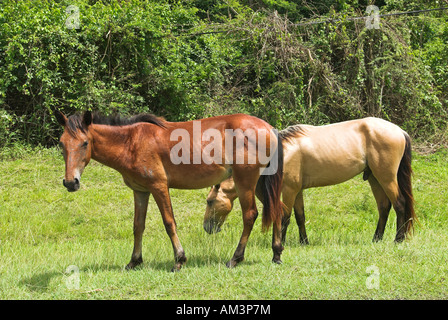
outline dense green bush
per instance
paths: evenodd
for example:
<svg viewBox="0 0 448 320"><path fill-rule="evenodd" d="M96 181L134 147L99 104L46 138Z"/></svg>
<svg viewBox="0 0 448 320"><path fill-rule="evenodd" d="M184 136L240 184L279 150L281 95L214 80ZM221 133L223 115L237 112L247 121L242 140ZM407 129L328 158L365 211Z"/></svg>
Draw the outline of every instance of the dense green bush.
<svg viewBox="0 0 448 320"><path fill-rule="evenodd" d="M314 1L312 5L297 1L271 0L184 1L116 0L101 1L85 0L56 1L42 0L3 0L0 5L0 146L20 141L34 144L53 145L61 131L52 116L55 108L71 113L88 109L111 113L151 112L173 121L187 120L226 113L245 112L261 117L280 129L288 125L298 123L322 124L370 115L386 118L402 126L414 136L429 139L436 133L446 132L448 93L448 25L446 12L433 12L420 15L382 18L380 30L366 29L364 20L352 21L350 17L363 15L368 1ZM437 7L436 2L390 0L375 2L384 13L396 10L411 10ZM312 19L334 19L334 22L300 26L295 23Z"/></svg>

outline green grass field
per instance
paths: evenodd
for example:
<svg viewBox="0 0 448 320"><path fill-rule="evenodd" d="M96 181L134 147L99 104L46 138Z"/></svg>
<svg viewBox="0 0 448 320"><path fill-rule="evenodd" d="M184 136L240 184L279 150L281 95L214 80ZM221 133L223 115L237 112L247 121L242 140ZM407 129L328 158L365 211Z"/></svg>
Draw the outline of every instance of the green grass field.
<svg viewBox="0 0 448 320"><path fill-rule="evenodd" d="M117 172L92 161L83 173L81 191L69 194L62 185L64 163L61 155L55 150L38 150L21 154L17 160L0 160L0 299L448 299L448 152L443 150L431 155L415 155L413 163L414 173L414 194L417 204L416 210L419 220L413 238L400 244L394 244L396 222L394 210L391 211L383 242L371 243L376 226L377 216L375 203L368 184L359 176L341 185L305 190L305 208L310 246L300 246L297 226L294 219L289 228L281 265L272 264L271 232L261 233L261 217L257 220L246 250L246 260L233 269L226 269L225 264L232 256L242 231L242 220L238 200L221 233L209 235L201 228L208 190L170 190L180 238L188 259L186 266L178 273L169 273L174 261L172 248L155 203L151 197L143 243L143 265L136 270L126 272L123 267L129 262L133 245L133 192L125 186Z"/></svg>

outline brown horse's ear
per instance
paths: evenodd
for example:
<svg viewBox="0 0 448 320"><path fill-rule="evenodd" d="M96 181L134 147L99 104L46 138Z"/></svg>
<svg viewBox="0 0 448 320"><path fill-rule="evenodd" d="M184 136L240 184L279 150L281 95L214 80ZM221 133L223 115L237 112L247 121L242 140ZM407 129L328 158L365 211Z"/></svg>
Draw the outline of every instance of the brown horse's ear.
<svg viewBox="0 0 448 320"><path fill-rule="evenodd" d="M58 122L61 126L65 126L67 121L67 118L61 111L57 110L54 113L54 114Z"/></svg>
<svg viewBox="0 0 448 320"><path fill-rule="evenodd" d="M93 121L92 113L90 111L86 111L83 116L83 123L86 127L90 126L90 125Z"/></svg>

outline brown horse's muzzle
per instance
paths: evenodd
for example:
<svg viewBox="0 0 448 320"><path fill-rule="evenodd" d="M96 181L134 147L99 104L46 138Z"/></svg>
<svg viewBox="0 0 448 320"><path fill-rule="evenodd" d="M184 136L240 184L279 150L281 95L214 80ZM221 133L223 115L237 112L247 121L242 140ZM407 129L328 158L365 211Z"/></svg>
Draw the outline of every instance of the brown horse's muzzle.
<svg viewBox="0 0 448 320"><path fill-rule="evenodd" d="M205 220L203 226L205 231L209 234L212 234L217 233L221 231L221 229L218 223L212 219L210 219L206 221Z"/></svg>
<svg viewBox="0 0 448 320"><path fill-rule="evenodd" d="M64 188L65 186L69 192L73 192L79 190L80 186L80 182L78 178L74 178L74 180L68 181L67 182L64 178L63 181Z"/></svg>

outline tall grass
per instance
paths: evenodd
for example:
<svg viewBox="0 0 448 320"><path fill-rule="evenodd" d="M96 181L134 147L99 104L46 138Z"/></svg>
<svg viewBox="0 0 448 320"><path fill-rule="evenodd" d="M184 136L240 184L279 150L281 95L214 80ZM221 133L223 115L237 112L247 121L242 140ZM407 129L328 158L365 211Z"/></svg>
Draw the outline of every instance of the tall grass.
<svg viewBox="0 0 448 320"><path fill-rule="evenodd" d="M358 177L338 186L305 190L305 208L310 246L300 246L297 226L293 220L289 228L281 265L272 264L271 233L261 233L261 219L257 220L246 250L246 260L233 269L226 269L225 264L232 256L242 231L242 221L238 201L220 233L210 236L201 229L207 190L170 190L180 239L189 259L180 273L169 273L174 261L172 248L155 203L151 197L143 242L143 265L134 271L125 271L124 267L129 261L132 249L133 197L118 173L93 161L83 173L81 191L69 194L62 185L64 164L61 156L54 150L38 149L21 157L0 161L0 299L448 299L447 289L448 195L446 188L448 177L448 154L446 150L427 156L416 156L414 162L414 189L419 220L414 237L401 244L393 244L396 225L394 211L391 212L383 242L371 243L376 224L377 214L374 200L367 183ZM372 275L368 270L369 266L375 266L379 273L379 288L369 289L367 282ZM65 272L69 266L76 266L79 272L75 274ZM70 284L74 276L79 277L79 287Z"/></svg>

